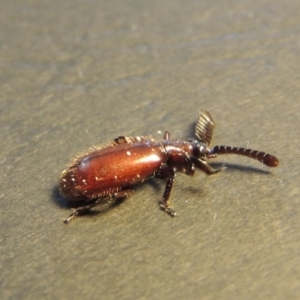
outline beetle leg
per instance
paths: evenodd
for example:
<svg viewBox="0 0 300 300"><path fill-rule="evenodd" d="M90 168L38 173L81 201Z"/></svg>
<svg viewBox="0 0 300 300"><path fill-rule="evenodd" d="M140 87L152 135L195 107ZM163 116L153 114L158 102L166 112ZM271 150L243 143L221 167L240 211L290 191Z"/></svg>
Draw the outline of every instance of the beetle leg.
<svg viewBox="0 0 300 300"><path fill-rule="evenodd" d="M204 172L208 175L211 175L216 173L222 170L222 168L215 169L210 166L204 159L199 158L191 157L192 162L196 165L195 166Z"/></svg>
<svg viewBox="0 0 300 300"><path fill-rule="evenodd" d="M184 173L189 176L193 176L195 172L195 166L193 162L192 163L190 158L188 158L187 160L188 164L187 162L187 168L185 168L185 172Z"/></svg>
<svg viewBox="0 0 300 300"><path fill-rule="evenodd" d="M163 210L171 216L173 217L176 216L176 213L173 208L170 207L170 202L169 200L175 176L175 171L167 180L167 181L164 194L163 196L163 200L160 204L161 209Z"/></svg>
<svg viewBox="0 0 300 300"><path fill-rule="evenodd" d="M78 216L86 213L96 206L103 203L104 199L102 198L98 198L88 204L84 206L79 207L75 209L73 209L73 211L64 221L64 223L68 223L73 219ZM128 189L124 190L121 190L117 192L116 192L109 198L107 199L112 200L110 199L116 200L121 198L125 198L132 194L135 191L132 189Z"/></svg>
<svg viewBox="0 0 300 300"><path fill-rule="evenodd" d="M125 198L133 194L134 192L134 190L132 189L128 189L124 190L121 190L117 192L116 191L113 195L113 198L116 199Z"/></svg>
<svg viewBox="0 0 300 300"><path fill-rule="evenodd" d="M98 199L88 205L76 208L77 209L72 209L73 211L64 221L64 223L68 223L73 219L78 216L87 212L92 208L94 207L100 203L100 200L102 203L103 199L101 198Z"/></svg>
<svg viewBox="0 0 300 300"><path fill-rule="evenodd" d="M176 216L176 213L173 208L170 207L170 202L169 200L171 192L173 185L174 180L176 173L176 168L171 167L167 167L162 169L156 174L156 177L163 179L167 178L167 181L165 189L163 196L163 200L160 203L160 208L171 216L173 217Z"/></svg>
<svg viewBox="0 0 300 300"><path fill-rule="evenodd" d="M167 131L165 131L164 134L163 139L166 140L170 140L170 133Z"/></svg>

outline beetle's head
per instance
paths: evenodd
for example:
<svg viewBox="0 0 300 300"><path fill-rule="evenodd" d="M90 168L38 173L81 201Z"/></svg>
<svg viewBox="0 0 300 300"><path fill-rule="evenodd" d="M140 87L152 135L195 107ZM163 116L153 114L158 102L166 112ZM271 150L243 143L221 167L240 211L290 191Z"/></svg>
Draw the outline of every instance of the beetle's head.
<svg viewBox="0 0 300 300"><path fill-rule="evenodd" d="M201 158L206 156L210 151L206 144L196 139L190 139L187 141L189 141L191 146L192 152L191 150L191 155L197 158Z"/></svg>

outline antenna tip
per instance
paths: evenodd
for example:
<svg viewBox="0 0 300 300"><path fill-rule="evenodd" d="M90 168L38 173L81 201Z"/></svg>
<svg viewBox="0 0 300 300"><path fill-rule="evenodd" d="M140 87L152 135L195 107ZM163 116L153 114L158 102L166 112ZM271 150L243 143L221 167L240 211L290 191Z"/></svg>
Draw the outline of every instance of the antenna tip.
<svg viewBox="0 0 300 300"><path fill-rule="evenodd" d="M263 162L266 165L270 167L277 167L279 163L279 161L276 157L271 155L268 155L264 157Z"/></svg>

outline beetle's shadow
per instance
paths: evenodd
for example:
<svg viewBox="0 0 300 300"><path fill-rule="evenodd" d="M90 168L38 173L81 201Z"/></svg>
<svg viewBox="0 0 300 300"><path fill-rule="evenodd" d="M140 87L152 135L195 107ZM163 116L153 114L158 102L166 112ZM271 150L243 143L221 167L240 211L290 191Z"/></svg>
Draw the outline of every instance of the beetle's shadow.
<svg viewBox="0 0 300 300"><path fill-rule="evenodd" d="M214 162L208 162L210 166L216 169L220 168L224 168L224 171L228 172L232 172L237 171L239 172L250 173L269 174L272 172L265 170L263 170L263 169L250 166L248 166L237 164L228 163ZM221 173L223 171L222 169Z"/></svg>
<svg viewBox="0 0 300 300"><path fill-rule="evenodd" d="M59 190L58 186L54 186L52 193L52 198L56 205L66 210L76 209L77 208L88 205L88 203L83 201L70 201L61 196ZM99 215L103 214L116 207L123 203L126 199L126 197L112 200L105 200L94 208L84 212L83 216ZM269 174L270 172L260 169L252 167L247 166L243 166L236 164L228 164L218 163L212 162L214 163L210 163L210 166L217 169L226 167L226 172L230 171L249 172L253 172L263 174ZM147 183L158 193L165 189L165 180L154 178L150 178ZM191 192L197 194L199 193L199 187L195 188L196 187L189 186L187 189ZM135 186L134 187L135 190L139 190L143 185L142 183ZM162 199L162 196L158 199Z"/></svg>
<svg viewBox="0 0 300 300"><path fill-rule="evenodd" d="M156 192L160 192L162 188L162 184L164 184L165 180L160 179L156 178L151 178L145 183L151 186L151 188L153 188ZM139 184L138 186L137 184L137 189L140 189L141 188L141 184Z"/></svg>

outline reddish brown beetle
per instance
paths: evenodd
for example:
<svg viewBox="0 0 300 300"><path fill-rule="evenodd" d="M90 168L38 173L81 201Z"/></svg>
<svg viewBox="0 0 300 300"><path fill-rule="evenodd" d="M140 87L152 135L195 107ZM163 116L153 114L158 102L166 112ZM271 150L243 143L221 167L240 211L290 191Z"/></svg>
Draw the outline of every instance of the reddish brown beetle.
<svg viewBox="0 0 300 300"><path fill-rule="evenodd" d="M189 139L185 141L171 140L169 132L165 131L163 140L158 141L150 137L129 137L121 136L115 139L109 144L95 148L83 155L77 157L62 174L60 181L60 191L63 196L73 201L84 201L86 205L75 209L71 215L64 220L65 224L77 216L106 201L126 197L133 193L133 188L135 184L143 182L152 177L166 179L166 184L163 199L160 203L160 208L171 216L176 216L175 211L170 207L169 200L176 172L180 172L193 177L195 167L210 175L218 172L222 169L214 169L206 163L205 158L214 158L218 154L227 154L232 153L250 157L259 161L270 167L276 167L279 159L267 153L249 149L225 146L217 146L209 148L213 134L214 122L210 114L206 111L201 111L194 133L198 139Z"/></svg>

